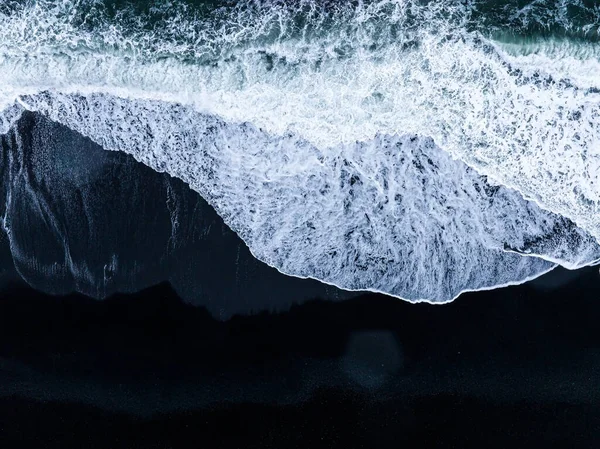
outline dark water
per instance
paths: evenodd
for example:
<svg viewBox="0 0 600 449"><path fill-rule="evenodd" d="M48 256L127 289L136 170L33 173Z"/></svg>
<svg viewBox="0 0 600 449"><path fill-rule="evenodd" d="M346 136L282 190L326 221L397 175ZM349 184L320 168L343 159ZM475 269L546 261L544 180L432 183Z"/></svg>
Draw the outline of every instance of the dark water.
<svg viewBox="0 0 600 449"><path fill-rule="evenodd" d="M335 27L359 10L370 9L380 11L371 21L384 28L398 26L392 19L394 11L400 9L407 12L405 27L420 27L424 18L417 13L418 8L435 6L436 0L392 0L380 2L372 0L350 0L342 2L331 0L148 0L81 0L71 8L67 8L68 21L82 30L106 30L107 25L118 25L125 35L155 32L165 38L191 50L198 44L196 35L210 22L216 27L232 25L231 17L245 16L259 20L270 10L286 11L293 14L294 19L283 28L279 27L278 16L272 16L265 24L263 38L286 35L305 36L307 30L319 34ZM597 0L464 0L456 2L441 0L436 16L477 31L485 35L499 35L505 38L534 39L553 37L562 37L595 44L600 40L600 8ZM12 13L34 0L8 1L0 6L0 12ZM182 24L179 28L171 26L178 23ZM386 23L386 16L391 20Z"/></svg>

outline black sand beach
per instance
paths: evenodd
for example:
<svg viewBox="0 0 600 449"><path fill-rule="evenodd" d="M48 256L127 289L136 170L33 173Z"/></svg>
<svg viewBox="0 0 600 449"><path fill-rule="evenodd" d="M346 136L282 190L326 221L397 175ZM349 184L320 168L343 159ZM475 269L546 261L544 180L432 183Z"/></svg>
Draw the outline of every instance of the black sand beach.
<svg viewBox="0 0 600 449"><path fill-rule="evenodd" d="M51 297L14 282L2 288L0 307L0 349L1 365L0 433L3 447L158 447L397 447L402 444L419 442L420 447L498 447L543 443L551 447L594 447L600 429L597 382L600 369L599 292L597 270L580 271L566 284L550 289L542 284L561 276L557 272L535 283L489 292L470 293L445 306L413 305L373 294L337 303L314 300L283 313L240 316L217 322L205 309L184 304L166 283L132 295L119 295L100 302L77 295Z"/></svg>

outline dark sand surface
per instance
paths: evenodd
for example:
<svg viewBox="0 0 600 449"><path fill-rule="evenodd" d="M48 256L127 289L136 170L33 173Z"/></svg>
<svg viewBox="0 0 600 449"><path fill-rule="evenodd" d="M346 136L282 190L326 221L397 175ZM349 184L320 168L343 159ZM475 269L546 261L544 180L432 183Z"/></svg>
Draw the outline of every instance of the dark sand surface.
<svg viewBox="0 0 600 449"><path fill-rule="evenodd" d="M407 442L423 447L518 447L542 443L549 447L596 447L600 418L598 386L600 371L599 291L597 270L587 269L571 275L570 281L558 287L547 287L562 274L556 273L534 284L466 295L445 306L415 305L377 295L368 295L342 302L310 301L287 312L236 317L218 322L204 309L184 304L166 283L134 294L97 301L77 295L51 297L12 282L2 290L0 304L0 439L5 447L160 447L396 447Z"/></svg>
<svg viewBox="0 0 600 449"><path fill-rule="evenodd" d="M73 132L28 113L19 122L19 135L2 138L2 216L10 217L10 237L0 237L0 448L219 448L414 447L493 448L522 447L597 448L600 429L600 280L596 267L573 272L558 269L526 285L464 295L448 306L414 305L387 297L344 292L314 281L289 278L254 259L245 246L204 201L181 182L148 169L124 154L107 152Z"/></svg>

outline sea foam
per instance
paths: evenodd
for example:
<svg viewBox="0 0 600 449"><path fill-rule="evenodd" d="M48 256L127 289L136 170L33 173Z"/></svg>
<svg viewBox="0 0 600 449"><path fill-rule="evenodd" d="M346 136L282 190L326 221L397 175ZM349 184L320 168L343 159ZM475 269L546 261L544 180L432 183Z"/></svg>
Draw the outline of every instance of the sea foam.
<svg viewBox="0 0 600 449"><path fill-rule="evenodd" d="M480 20L480 3L395 1L336 6L326 2L248 2L204 13L155 11L154 21L121 10L109 19L101 2L36 2L0 9L0 100L7 110L0 125L7 129L20 108L38 111L96 141L106 149L126 151L153 168L179 177L204 196L248 245L255 256L290 275L311 277L348 289L377 290L410 300L448 301L462 292L519 282L551 269L557 263L572 268L596 262L599 256L600 194L595 184L600 175L600 83L594 75L598 62L597 40L589 39L573 50L575 44L520 46L494 38L506 23L520 22L525 29L531 28L532 11L517 11L492 27ZM586 23L570 23L558 7L553 25L569 33L593 34L598 12L587 10Z"/></svg>

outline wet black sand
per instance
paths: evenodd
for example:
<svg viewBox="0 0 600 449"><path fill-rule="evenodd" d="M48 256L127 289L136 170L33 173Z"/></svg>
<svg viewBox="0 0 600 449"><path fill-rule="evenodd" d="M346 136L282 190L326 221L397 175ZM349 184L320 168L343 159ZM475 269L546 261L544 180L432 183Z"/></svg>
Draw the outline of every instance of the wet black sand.
<svg viewBox="0 0 600 449"><path fill-rule="evenodd" d="M445 306L414 305L379 295L350 294L312 281L289 278L253 259L247 248L203 200L181 182L148 169L124 154L107 152L73 132L28 113L19 122L18 134L3 138L0 215L10 217L11 236L0 235L0 448L142 448L211 447L219 448L410 447L497 448L518 447L595 448L600 427L600 276L595 267L574 272L556 271L523 286L467 294ZM69 292L80 291L104 300Z"/></svg>
<svg viewBox="0 0 600 449"><path fill-rule="evenodd" d="M338 303L312 301L283 313L238 317L218 322L205 310L184 304L166 283L132 295L122 295L100 302L76 295L51 297L13 283L3 289L0 302L0 435L5 447L158 447L395 447L408 442L423 447L508 447L543 443L548 447L595 447L600 424L598 383L600 372L600 309L597 271L588 269L561 287L549 290L532 285L468 294L446 306L412 305L373 294Z"/></svg>

